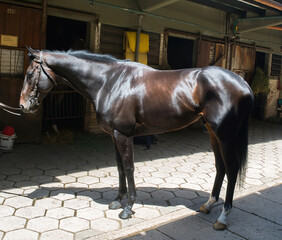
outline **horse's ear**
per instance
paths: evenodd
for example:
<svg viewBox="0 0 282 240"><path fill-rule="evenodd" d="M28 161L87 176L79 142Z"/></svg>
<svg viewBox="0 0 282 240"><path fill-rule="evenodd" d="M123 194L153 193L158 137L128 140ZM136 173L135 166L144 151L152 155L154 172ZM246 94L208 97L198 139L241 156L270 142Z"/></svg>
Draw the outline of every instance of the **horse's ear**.
<svg viewBox="0 0 282 240"><path fill-rule="evenodd" d="M35 50L28 46L26 46L26 47L28 51L28 56L31 58L37 58L39 53L39 50Z"/></svg>

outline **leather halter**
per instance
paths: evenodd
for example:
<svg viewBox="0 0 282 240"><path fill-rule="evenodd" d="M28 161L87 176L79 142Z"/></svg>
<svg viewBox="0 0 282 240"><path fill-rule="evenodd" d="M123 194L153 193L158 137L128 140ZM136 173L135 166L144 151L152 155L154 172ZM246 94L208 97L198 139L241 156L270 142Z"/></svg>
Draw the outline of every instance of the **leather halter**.
<svg viewBox="0 0 282 240"><path fill-rule="evenodd" d="M41 70L42 69L44 73L51 81L56 87L57 83L53 78L45 69L43 66L44 62L43 61L42 51L40 51L40 56L39 60L35 59L33 60L37 63L41 65L39 66L42 67L38 70L39 72L39 76L36 83L36 90L39 81ZM12 112L15 111L22 111L22 108L17 108L11 107L1 102L0 103L0 108L9 113L12 114L19 116L21 116L21 113ZM31 104L34 105L38 104L38 98L36 97L37 93L29 100L33 103Z"/></svg>
<svg viewBox="0 0 282 240"><path fill-rule="evenodd" d="M32 107L37 105L37 106L39 105L38 94L39 94L38 89L38 84L40 79L41 73L41 69L43 72L53 84L55 87L57 84L57 83L53 78L45 69L43 66L45 64L43 60L42 50L41 52L40 50L40 56L39 60L35 58L34 61L35 62L39 65L36 66L36 68L38 72L38 76L36 80L35 85L32 96L31 95L29 100L30 102L30 106Z"/></svg>
<svg viewBox="0 0 282 240"><path fill-rule="evenodd" d="M35 58L34 60L35 62L40 64L41 68L46 76L49 78L54 85L55 87L57 84L57 83L53 78L45 69L43 66L44 62L43 61L42 51L40 51L40 59L38 60Z"/></svg>

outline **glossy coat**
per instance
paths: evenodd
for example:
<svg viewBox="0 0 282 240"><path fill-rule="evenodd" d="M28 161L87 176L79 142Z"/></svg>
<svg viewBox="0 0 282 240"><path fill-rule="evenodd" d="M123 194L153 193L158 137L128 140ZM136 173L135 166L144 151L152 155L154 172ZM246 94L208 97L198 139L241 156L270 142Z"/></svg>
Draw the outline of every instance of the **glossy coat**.
<svg viewBox="0 0 282 240"><path fill-rule="evenodd" d="M84 52L59 52L37 51L29 49L31 62L28 68L20 98L20 105L25 113L34 112L39 103L53 87L56 82L62 81L80 92L94 104L99 124L101 128L112 136L116 153L116 157L119 174L119 190L117 198L110 204L110 208L115 209L121 207L120 201L128 192L128 203L119 216L123 218L129 218L133 213L132 208L136 198L136 191L134 182L133 137L143 135L158 134L183 128L202 118L209 132L214 153L217 173L211 197L217 201L225 173L228 180L227 192L224 206L225 212L231 210L234 189L238 173L243 173L247 157L248 133L248 122L253 103L253 94L247 83L241 77L230 71L222 68L211 66L202 68L162 71L151 68L145 65L125 60L118 60L112 57ZM201 206L201 211L210 208L210 204ZM125 183L127 178L128 188Z"/></svg>

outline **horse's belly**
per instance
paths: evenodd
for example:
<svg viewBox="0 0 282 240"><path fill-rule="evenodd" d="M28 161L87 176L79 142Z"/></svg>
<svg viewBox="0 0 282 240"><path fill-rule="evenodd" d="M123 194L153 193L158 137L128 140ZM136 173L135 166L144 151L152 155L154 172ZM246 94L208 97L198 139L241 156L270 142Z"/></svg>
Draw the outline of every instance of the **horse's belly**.
<svg viewBox="0 0 282 240"><path fill-rule="evenodd" d="M177 115L161 114L157 114L145 115L143 121L136 124L135 134L137 135L156 134L164 133L165 132L177 130L185 127L191 124L200 119L202 115L193 113L184 113L180 115Z"/></svg>

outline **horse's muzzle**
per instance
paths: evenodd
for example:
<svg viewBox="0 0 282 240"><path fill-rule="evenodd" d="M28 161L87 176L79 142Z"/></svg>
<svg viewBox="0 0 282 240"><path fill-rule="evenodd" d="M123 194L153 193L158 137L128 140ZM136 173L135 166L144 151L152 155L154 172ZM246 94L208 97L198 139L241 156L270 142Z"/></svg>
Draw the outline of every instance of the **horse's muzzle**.
<svg viewBox="0 0 282 240"><path fill-rule="evenodd" d="M21 108L23 113L27 114L30 113L34 113L38 110L39 102L38 98L34 97L32 98L30 98L28 102L26 103L28 104L24 104L20 103L20 108Z"/></svg>

